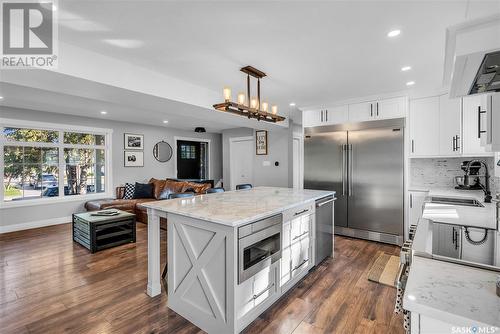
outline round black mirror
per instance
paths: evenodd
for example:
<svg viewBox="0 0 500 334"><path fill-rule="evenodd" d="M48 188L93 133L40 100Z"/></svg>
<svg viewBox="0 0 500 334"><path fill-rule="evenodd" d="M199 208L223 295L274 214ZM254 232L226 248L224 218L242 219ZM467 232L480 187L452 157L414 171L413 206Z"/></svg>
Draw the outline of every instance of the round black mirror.
<svg viewBox="0 0 500 334"><path fill-rule="evenodd" d="M153 149L153 155L156 160L160 162L166 162L170 160L172 156L173 152L172 148L167 142L163 141L156 143Z"/></svg>

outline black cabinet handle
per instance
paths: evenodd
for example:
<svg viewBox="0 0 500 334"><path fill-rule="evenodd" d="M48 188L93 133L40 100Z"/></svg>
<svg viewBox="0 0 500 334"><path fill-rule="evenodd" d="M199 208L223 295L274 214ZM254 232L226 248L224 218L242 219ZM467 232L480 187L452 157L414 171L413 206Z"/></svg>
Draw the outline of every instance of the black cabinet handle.
<svg viewBox="0 0 500 334"><path fill-rule="evenodd" d="M294 216L300 215L309 211L309 209L305 209L301 211L295 213Z"/></svg>
<svg viewBox="0 0 500 334"><path fill-rule="evenodd" d="M456 137L454 136L452 140L453 144L452 143L454 153L456 150Z"/></svg>
<svg viewBox="0 0 500 334"><path fill-rule="evenodd" d="M373 104L370 104L370 116L373 117Z"/></svg>
<svg viewBox="0 0 500 334"><path fill-rule="evenodd" d="M456 151L459 151L460 150L460 146L459 144L460 136L458 135L456 135L456 142L455 140L456 144L455 143L456 147Z"/></svg>
<svg viewBox="0 0 500 334"><path fill-rule="evenodd" d="M414 152L414 141L412 138L411 145L411 150L413 154Z"/></svg>
<svg viewBox="0 0 500 334"><path fill-rule="evenodd" d="M376 106L376 115L379 116L379 104L377 101Z"/></svg>
<svg viewBox="0 0 500 334"><path fill-rule="evenodd" d="M487 131L481 130L481 114L486 113L486 111L482 111L481 108L481 106L478 106L478 137L480 140L482 132L483 133L487 133L485 132Z"/></svg>

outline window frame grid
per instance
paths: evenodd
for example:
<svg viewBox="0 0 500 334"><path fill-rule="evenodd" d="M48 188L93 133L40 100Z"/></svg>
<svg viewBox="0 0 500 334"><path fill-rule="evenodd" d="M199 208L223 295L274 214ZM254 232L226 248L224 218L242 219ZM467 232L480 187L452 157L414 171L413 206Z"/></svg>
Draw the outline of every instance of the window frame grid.
<svg viewBox="0 0 500 334"><path fill-rule="evenodd" d="M0 208L28 206L47 204L60 202L81 201L96 198L112 197L111 187L112 189L112 129L76 126L63 124L55 124L49 123L0 118L0 128L2 129L7 127L18 128L42 130L58 131L58 139L56 143L8 141L1 130L0 135L0 150L2 153L0 156L0 165L3 175L4 171L4 150L5 146L29 147L52 148L58 148L58 163L52 165L57 165L59 182L58 187L59 192L58 196L24 200L4 202L4 177L0 178ZM67 165L64 159L64 149L92 149L95 161L98 148L104 150L105 174L105 191L101 193L96 192L89 194L64 196L64 175ZM69 144L64 143L64 132L70 132L85 133L104 136L105 144L101 145Z"/></svg>

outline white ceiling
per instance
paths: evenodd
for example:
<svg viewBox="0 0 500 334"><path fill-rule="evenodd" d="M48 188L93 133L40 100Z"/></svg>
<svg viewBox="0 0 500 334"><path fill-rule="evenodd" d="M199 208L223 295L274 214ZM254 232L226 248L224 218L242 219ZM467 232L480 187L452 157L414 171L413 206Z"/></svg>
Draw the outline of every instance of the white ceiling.
<svg viewBox="0 0 500 334"><path fill-rule="evenodd" d="M62 42L111 57L204 87L218 94L226 84L231 86L235 95L237 91L244 90L245 78L238 68L251 64L269 74L262 82L263 97L273 103L278 103L280 110L288 110L288 103L294 101L299 108L324 105L353 98L404 90L406 81L416 81L414 88L437 89L442 88L445 28L463 21L487 15L500 10L500 1L287 1L252 2L248 1L199 2L185 1L60 1L58 10L60 26L59 37ZM387 31L401 29L401 35L393 39L386 37ZM399 69L406 64L412 66L412 70L404 73ZM200 118L208 122L211 114L204 114ZM126 43L131 47L116 46ZM81 66L93 66L91 62Z"/></svg>

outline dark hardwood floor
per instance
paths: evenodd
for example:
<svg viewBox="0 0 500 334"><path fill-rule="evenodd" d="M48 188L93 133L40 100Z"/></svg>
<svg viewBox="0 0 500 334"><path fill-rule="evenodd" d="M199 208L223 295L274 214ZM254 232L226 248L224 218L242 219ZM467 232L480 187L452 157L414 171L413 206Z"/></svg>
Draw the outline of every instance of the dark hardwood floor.
<svg viewBox="0 0 500 334"><path fill-rule="evenodd" d="M154 298L148 297L145 292L147 280L147 232L145 224L138 224L136 244L130 244L92 254L82 247L72 242L70 224L55 226L0 235L0 333L203 333L199 329L168 308L165 292ZM284 297L249 326L245 333L402 333L402 318L393 314L393 307L396 293L395 289L367 281L368 270L380 252L398 254L398 247L346 238L337 237L335 247L336 257L322 263ZM162 241L162 251L164 255L166 243Z"/></svg>

